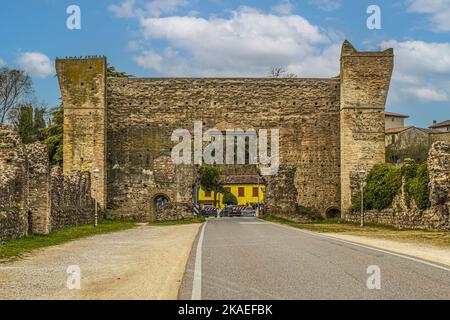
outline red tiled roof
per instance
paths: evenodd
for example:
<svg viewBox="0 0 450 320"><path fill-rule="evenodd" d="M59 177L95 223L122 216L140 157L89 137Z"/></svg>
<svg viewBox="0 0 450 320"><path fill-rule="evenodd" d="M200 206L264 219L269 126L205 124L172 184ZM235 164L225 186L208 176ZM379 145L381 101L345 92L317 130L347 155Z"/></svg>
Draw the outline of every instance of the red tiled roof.
<svg viewBox="0 0 450 320"><path fill-rule="evenodd" d="M437 128L450 126L450 120L448 120L438 123L434 124L428 128Z"/></svg>
<svg viewBox="0 0 450 320"><path fill-rule="evenodd" d="M258 184L258 176L252 175L241 175L237 176L223 176L222 179L222 184L227 185L232 185L236 184L243 185L247 185L251 184L254 185ZM262 186L266 182L262 179L264 178L259 177L259 182Z"/></svg>
<svg viewBox="0 0 450 320"><path fill-rule="evenodd" d="M386 134L396 134L407 130L413 127L411 126L406 127L392 128L386 129Z"/></svg>
<svg viewBox="0 0 450 320"><path fill-rule="evenodd" d="M405 118L409 118L409 116L397 113L389 112L385 112L385 115L388 116L394 117Z"/></svg>

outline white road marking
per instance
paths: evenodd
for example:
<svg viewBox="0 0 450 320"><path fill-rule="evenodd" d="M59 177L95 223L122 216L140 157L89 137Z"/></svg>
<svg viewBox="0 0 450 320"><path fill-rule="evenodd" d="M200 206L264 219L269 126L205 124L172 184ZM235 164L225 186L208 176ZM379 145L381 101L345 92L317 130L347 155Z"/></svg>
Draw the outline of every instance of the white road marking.
<svg viewBox="0 0 450 320"><path fill-rule="evenodd" d="M201 300L202 290L202 251L204 235L205 229L208 221L206 221L202 227L199 238L196 250L196 254L194 272L193 280L192 293L191 300Z"/></svg>
<svg viewBox="0 0 450 320"><path fill-rule="evenodd" d="M238 222L238 224L245 225L262 225L266 223L261 222Z"/></svg>
<svg viewBox="0 0 450 320"><path fill-rule="evenodd" d="M374 251L380 252L412 261L440 269L445 271L450 272L450 268L445 267L428 261L397 253L364 245L360 244L350 241L332 237L313 232L308 231L293 227L285 225L270 222L266 222L274 225L283 227L291 229L310 235L317 237L335 241L344 243Z"/></svg>

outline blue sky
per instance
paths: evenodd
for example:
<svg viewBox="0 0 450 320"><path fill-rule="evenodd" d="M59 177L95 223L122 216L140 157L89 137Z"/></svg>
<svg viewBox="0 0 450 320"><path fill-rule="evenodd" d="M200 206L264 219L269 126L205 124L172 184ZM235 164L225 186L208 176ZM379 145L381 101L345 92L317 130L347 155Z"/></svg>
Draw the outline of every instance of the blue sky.
<svg viewBox="0 0 450 320"><path fill-rule="evenodd" d="M51 107L57 104L60 93L54 73L53 61L56 57L94 55L106 55L110 63L120 70L139 77L170 76L266 76L271 66L281 66L301 77L335 77L339 71L339 49L344 39L350 40L358 50L376 50L395 47L396 63L387 109L410 115L409 124L426 127L435 119L440 121L450 119L450 0L402 0L392 1L370 0L279 0L269 1L181 0L21 0L5 1L1 3L0 20L0 65L23 68L32 74L36 98ZM65 26L68 15L65 11L69 5L78 5L81 10L81 30L70 30ZM381 30L369 30L366 25L368 5L377 4L381 10Z"/></svg>

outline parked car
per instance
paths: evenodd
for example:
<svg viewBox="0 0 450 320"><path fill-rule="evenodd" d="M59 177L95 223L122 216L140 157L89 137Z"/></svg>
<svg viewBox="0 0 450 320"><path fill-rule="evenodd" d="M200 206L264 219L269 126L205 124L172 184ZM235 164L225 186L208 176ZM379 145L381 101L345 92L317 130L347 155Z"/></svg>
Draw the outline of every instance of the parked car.
<svg viewBox="0 0 450 320"><path fill-rule="evenodd" d="M256 209L251 208L247 208L243 210L241 214L244 217L256 217Z"/></svg>

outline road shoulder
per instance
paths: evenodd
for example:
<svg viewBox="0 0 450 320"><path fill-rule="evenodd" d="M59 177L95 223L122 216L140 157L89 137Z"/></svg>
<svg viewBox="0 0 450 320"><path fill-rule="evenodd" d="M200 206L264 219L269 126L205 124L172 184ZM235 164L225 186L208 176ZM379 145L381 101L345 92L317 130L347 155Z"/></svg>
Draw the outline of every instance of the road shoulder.
<svg viewBox="0 0 450 320"><path fill-rule="evenodd" d="M64 300L68 299L97 300L122 299L131 300L176 300L177 296L192 246L201 224L190 224L188 225L166 226L162 227L144 226L125 231L95 236L47 248L31 254L23 260L4 264L0 266L0 298L5 299L33 299ZM81 290L69 290L66 285L68 280L67 270L69 266L79 266L81 273Z"/></svg>
<svg viewBox="0 0 450 320"><path fill-rule="evenodd" d="M334 238L348 241L369 246L380 249L386 250L410 256L444 265L450 266L450 249L447 249L435 246L417 244L413 243L390 240L373 238L361 236L350 235L331 233L325 233L324 235Z"/></svg>

